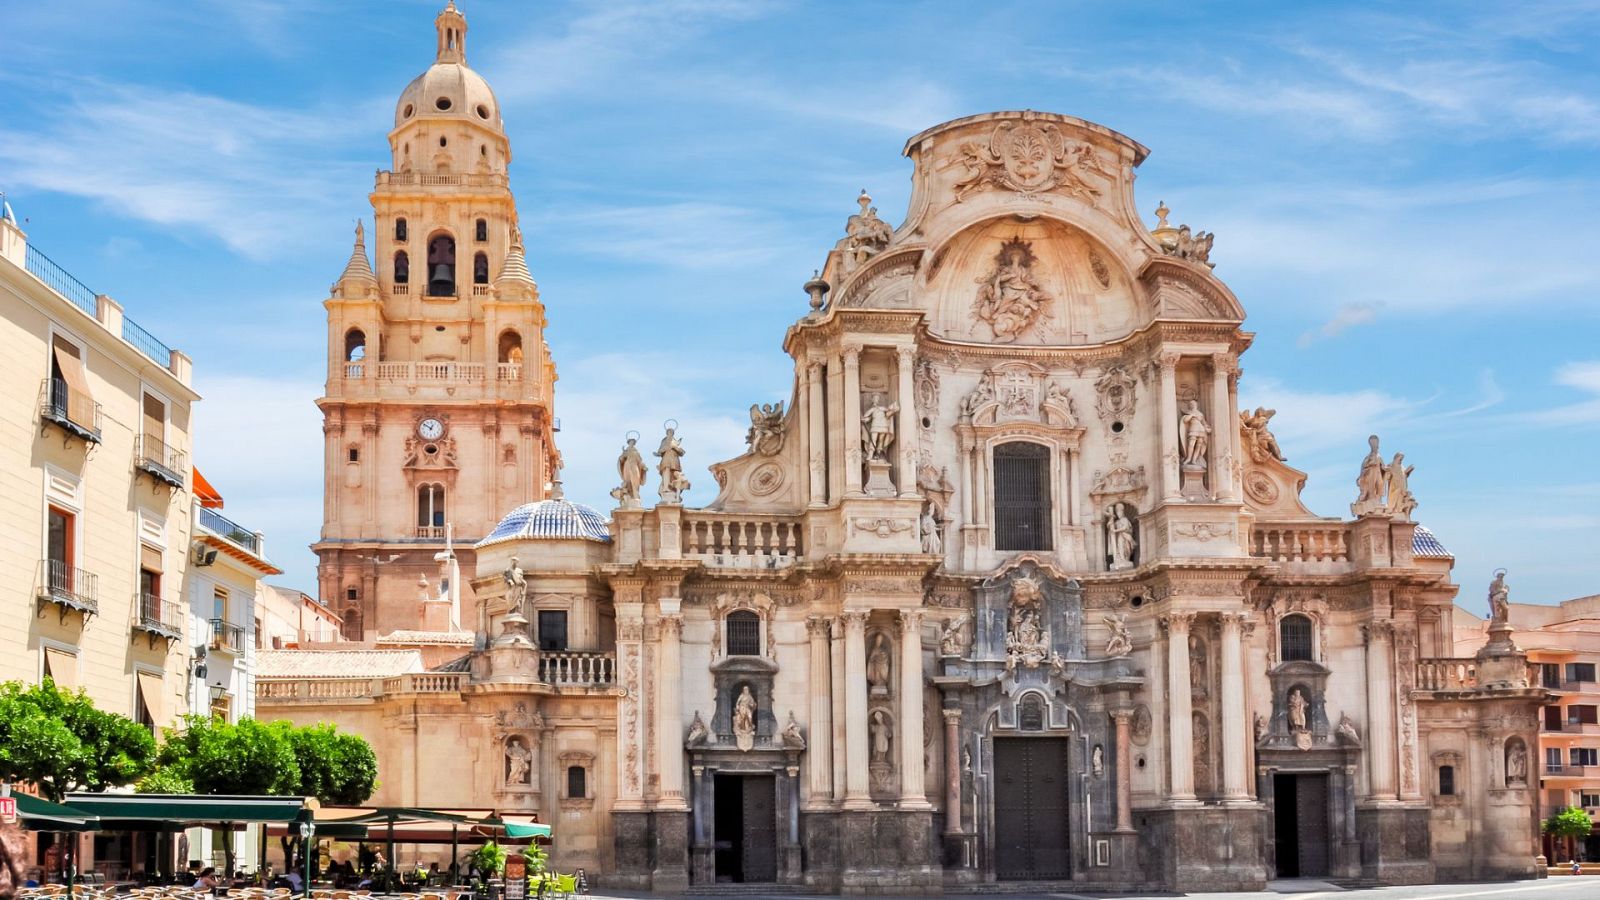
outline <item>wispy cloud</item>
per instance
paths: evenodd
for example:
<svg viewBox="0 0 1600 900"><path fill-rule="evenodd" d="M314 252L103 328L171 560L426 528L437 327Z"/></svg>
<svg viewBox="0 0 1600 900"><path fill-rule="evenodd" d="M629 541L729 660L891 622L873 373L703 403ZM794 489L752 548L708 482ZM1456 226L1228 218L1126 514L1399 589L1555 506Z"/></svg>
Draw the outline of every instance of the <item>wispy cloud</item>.
<svg viewBox="0 0 1600 900"><path fill-rule="evenodd" d="M1320 338L1325 339L1337 337L1349 328L1370 323L1376 318L1379 304L1356 302L1343 304L1337 309L1332 317L1316 330L1303 333L1298 340L1298 345L1303 348L1308 347Z"/></svg>
<svg viewBox="0 0 1600 900"><path fill-rule="evenodd" d="M690 269L747 267L772 261L785 252L804 252L804 245L777 220L756 209L706 202L685 201L652 205L576 206L538 217L555 246L621 264Z"/></svg>
<svg viewBox="0 0 1600 900"><path fill-rule="evenodd" d="M1572 389L1589 396L1579 401L1529 413L1526 418L1536 422L1553 425L1567 425L1600 423L1600 360L1571 361L1559 368L1552 379L1555 384Z"/></svg>

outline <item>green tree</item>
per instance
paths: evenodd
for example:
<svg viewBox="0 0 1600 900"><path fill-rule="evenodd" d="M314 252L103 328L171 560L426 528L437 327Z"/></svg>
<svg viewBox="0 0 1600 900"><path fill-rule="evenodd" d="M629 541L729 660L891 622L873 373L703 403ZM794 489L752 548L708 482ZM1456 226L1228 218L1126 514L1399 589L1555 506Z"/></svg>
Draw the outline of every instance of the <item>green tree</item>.
<svg viewBox="0 0 1600 900"><path fill-rule="evenodd" d="M1558 838L1575 840L1587 837L1593 828L1593 823L1587 812L1580 807L1570 806L1553 815L1543 823L1543 830Z"/></svg>
<svg viewBox="0 0 1600 900"><path fill-rule="evenodd" d="M300 780L297 793L317 797L322 804L350 806L362 804L370 797L377 784L377 760L369 744L357 735L338 732L335 726L327 723L292 729L291 741L300 771Z"/></svg>
<svg viewBox="0 0 1600 900"><path fill-rule="evenodd" d="M36 686L14 681L0 684L0 780L33 783L48 800L60 803L68 792L76 790L94 791L133 783L150 772L156 757L156 744L149 730L126 717L96 709L84 692L60 692L51 678Z"/></svg>

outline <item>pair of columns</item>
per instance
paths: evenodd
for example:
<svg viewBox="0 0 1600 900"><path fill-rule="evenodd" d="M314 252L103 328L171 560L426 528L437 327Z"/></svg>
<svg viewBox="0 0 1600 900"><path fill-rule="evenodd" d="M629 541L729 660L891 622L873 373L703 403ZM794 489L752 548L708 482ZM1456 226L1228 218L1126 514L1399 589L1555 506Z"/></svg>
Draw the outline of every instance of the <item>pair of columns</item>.
<svg viewBox="0 0 1600 900"><path fill-rule="evenodd" d="M835 383L843 420L842 456L833 460L834 465L843 464L843 496L860 496L863 492L862 419L860 373L860 347L846 347L836 359L837 369L830 363L830 375L835 371L842 373ZM803 378L805 389L799 395L805 407L800 418L808 424L803 437L806 443L805 454L809 471L809 503L819 507L830 501L828 478L824 460L829 452L827 438L829 431L823 412L827 407L823 395L828 386L825 381L822 362L808 360L800 364L796 377ZM896 419L896 438L893 446L896 486L900 496L914 496L916 491L915 403L913 381L915 350L909 346L896 348L896 388L894 400L899 407Z"/></svg>
<svg viewBox="0 0 1600 900"><path fill-rule="evenodd" d="M834 624L831 653L823 648L823 629L819 626L811 631L813 664L829 660L833 687L831 698L821 699L813 694L813 754L823 741L817 717L823 706L829 706L828 713L843 716L843 766L830 754L811 757L813 797L826 788L842 800L844 809L877 809L869 791L870 754L869 749L867 658L865 627L870 610L854 609L843 611ZM921 610L899 611L898 708L892 736L900 774L899 807L905 809L929 809L925 788L922 733L924 715Z"/></svg>
<svg viewBox="0 0 1600 900"><path fill-rule="evenodd" d="M1220 666L1220 722L1222 794L1224 800L1248 800L1246 729L1244 718L1243 633L1246 617L1241 613L1221 613ZM1189 637L1196 613L1170 613L1162 619L1168 638L1167 676L1168 680L1170 745L1167 752L1170 768L1170 798L1177 801L1195 800L1192 717L1193 713ZM1122 726L1119 721L1119 751Z"/></svg>

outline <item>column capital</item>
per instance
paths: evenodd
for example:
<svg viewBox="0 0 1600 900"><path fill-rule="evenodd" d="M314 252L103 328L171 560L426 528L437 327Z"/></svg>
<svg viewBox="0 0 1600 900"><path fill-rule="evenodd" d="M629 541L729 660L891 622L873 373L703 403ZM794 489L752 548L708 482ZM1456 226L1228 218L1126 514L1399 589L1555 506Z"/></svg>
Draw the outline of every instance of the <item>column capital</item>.
<svg viewBox="0 0 1600 900"><path fill-rule="evenodd" d="M922 609L907 609L899 611L899 622L903 633L910 634L918 631L921 627L925 614Z"/></svg>
<svg viewBox="0 0 1600 900"><path fill-rule="evenodd" d="M962 715L962 711L958 709L943 708L941 713L946 725L959 725Z"/></svg>
<svg viewBox="0 0 1600 900"><path fill-rule="evenodd" d="M829 617L818 615L807 616L806 623L808 635L815 638L819 637L825 640L829 637L831 623Z"/></svg>
<svg viewBox="0 0 1600 900"><path fill-rule="evenodd" d="M1155 356L1155 361L1164 376L1172 374L1181 358L1181 354L1175 351L1161 351Z"/></svg>
<svg viewBox="0 0 1600 900"><path fill-rule="evenodd" d="M908 365L914 362L915 354L915 347L910 347L902 346L896 348L896 352L897 360Z"/></svg>
<svg viewBox="0 0 1600 900"><path fill-rule="evenodd" d="M804 365L804 369L808 378L814 381L819 381L822 376L822 372L824 365L821 361L815 360L807 360Z"/></svg>
<svg viewBox="0 0 1600 900"><path fill-rule="evenodd" d="M1371 644L1389 641L1393 637L1394 629L1394 623L1386 621L1373 621L1361 625L1361 632L1364 643Z"/></svg>
<svg viewBox="0 0 1600 900"><path fill-rule="evenodd" d="M1218 375L1231 375L1237 367L1234 357L1230 352L1219 352L1211 354L1211 363L1214 373Z"/></svg>
<svg viewBox="0 0 1600 900"><path fill-rule="evenodd" d="M1238 611L1232 612L1224 612L1219 614L1220 621L1224 631L1232 629L1237 629L1242 631L1244 626L1248 623L1252 621L1249 613Z"/></svg>
<svg viewBox="0 0 1600 900"><path fill-rule="evenodd" d="M839 619L847 630L862 630L871 610L852 609L841 611Z"/></svg>
<svg viewBox="0 0 1600 900"><path fill-rule="evenodd" d="M663 614L658 617L658 630L662 639L667 640L674 640L681 637L683 620L681 614L677 613Z"/></svg>
<svg viewBox="0 0 1600 900"><path fill-rule="evenodd" d="M1135 714L1135 710L1131 708L1117 708L1109 711L1109 717L1120 726L1130 724Z"/></svg>
<svg viewBox="0 0 1600 900"><path fill-rule="evenodd" d="M841 349L841 359L847 367L853 368L858 366L861 348L852 346Z"/></svg>
<svg viewBox="0 0 1600 900"><path fill-rule="evenodd" d="M1174 612L1161 616L1157 623L1171 634L1186 634L1189 630L1196 617L1196 613L1190 612Z"/></svg>

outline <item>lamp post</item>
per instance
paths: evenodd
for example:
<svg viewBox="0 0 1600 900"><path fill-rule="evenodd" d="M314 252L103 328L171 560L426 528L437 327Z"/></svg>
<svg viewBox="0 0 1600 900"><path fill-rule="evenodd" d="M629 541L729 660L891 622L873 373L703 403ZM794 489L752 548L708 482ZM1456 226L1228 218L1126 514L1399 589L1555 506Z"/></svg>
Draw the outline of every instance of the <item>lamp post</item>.
<svg viewBox="0 0 1600 900"><path fill-rule="evenodd" d="M303 865L303 894L309 898L311 890L313 840L315 832L315 824L311 821L309 811L303 813L304 817L299 823L299 832L302 839Z"/></svg>

